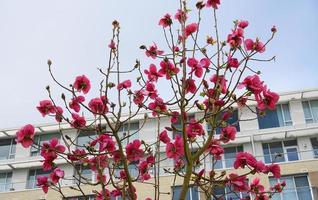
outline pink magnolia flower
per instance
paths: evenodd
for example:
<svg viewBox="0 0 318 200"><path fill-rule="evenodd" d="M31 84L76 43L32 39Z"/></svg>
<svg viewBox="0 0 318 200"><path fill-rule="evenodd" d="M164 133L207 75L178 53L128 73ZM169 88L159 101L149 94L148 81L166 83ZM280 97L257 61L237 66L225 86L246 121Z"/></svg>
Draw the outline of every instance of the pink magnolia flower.
<svg viewBox="0 0 318 200"><path fill-rule="evenodd" d="M55 108L55 114L56 112L55 116L55 120L58 122L62 122L63 118L63 109L61 107L57 106Z"/></svg>
<svg viewBox="0 0 318 200"><path fill-rule="evenodd" d="M96 177L98 183L104 183L105 185L106 181L106 175L102 174L102 175L98 173Z"/></svg>
<svg viewBox="0 0 318 200"><path fill-rule="evenodd" d="M171 15L167 13L168 14L164 15L164 17L160 19L159 24L161 26L164 28L165 28L171 25L172 23Z"/></svg>
<svg viewBox="0 0 318 200"><path fill-rule="evenodd" d="M194 58L189 58L187 61L188 66L192 68L189 74L190 74L194 73L196 77L201 78L203 73L203 69L201 65L201 63L200 63Z"/></svg>
<svg viewBox="0 0 318 200"><path fill-rule="evenodd" d="M130 80L126 80L122 82L117 85L117 88L118 90L127 89L131 87L131 81Z"/></svg>
<svg viewBox="0 0 318 200"><path fill-rule="evenodd" d="M185 11L184 13L184 11L179 9L175 15L174 17L179 21L179 23L185 22L187 19L187 15Z"/></svg>
<svg viewBox="0 0 318 200"><path fill-rule="evenodd" d="M100 192L97 192L96 196L96 200L101 200L110 199L110 196L111 194L108 189L105 188L105 190L101 190Z"/></svg>
<svg viewBox="0 0 318 200"><path fill-rule="evenodd" d="M257 194L263 192L265 188L264 187L264 186L260 184L260 180L257 176L256 178L254 178L250 184L251 193L252 192Z"/></svg>
<svg viewBox="0 0 318 200"><path fill-rule="evenodd" d="M280 166L277 164L269 164L271 165L267 165L265 170L264 173L268 173L271 172L275 178L279 178L281 177Z"/></svg>
<svg viewBox="0 0 318 200"><path fill-rule="evenodd" d="M81 128L85 127L86 123L86 122L85 118L75 113L72 113L72 116L73 120L71 122L71 126L75 128Z"/></svg>
<svg viewBox="0 0 318 200"><path fill-rule="evenodd" d="M253 75L251 76L247 76L243 81L238 87L239 89L245 86L247 90L248 90L254 93L254 95L258 95L259 94L264 90L263 81L261 81L258 75Z"/></svg>
<svg viewBox="0 0 318 200"><path fill-rule="evenodd" d="M113 39L112 39L109 44L108 47L111 49L115 50L116 49L116 45Z"/></svg>
<svg viewBox="0 0 318 200"><path fill-rule="evenodd" d="M160 97L156 97L154 101L154 102L149 103L148 108L153 111L152 114L153 116L157 116L158 113L163 113L167 111L167 107L166 105Z"/></svg>
<svg viewBox="0 0 318 200"><path fill-rule="evenodd" d="M186 37L187 37L196 32L198 28L198 24L196 23L192 23L188 25L185 27L184 33Z"/></svg>
<svg viewBox="0 0 318 200"><path fill-rule="evenodd" d="M41 149L41 156L47 160L56 159L58 154L58 153L62 153L67 149L64 146L59 144L59 140L55 137L49 140L51 141L48 142L44 142Z"/></svg>
<svg viewBox="0 0 318 200"><path fill-rule="evenodd" d="M36 185L41 187L44 193L47 193L48 191L49 186L48 177L44 176L37 176L36 179L37 179L37 183Z"/></svg>
<svg viewBox="0 0 318 200"><path fill-rule="evenodd" d="M165 52L161 50L158 50L158 48L156 44L157 43L153 43L153 44L154 45L150 46L149 47L146 51L146 53L145 51L147 57L150 57L154 59L159 55L161 55Z"/></svg>
<svg viewBox="0 0 318 200"><path fill-rule="evenodd" d="M99 145L99 152L108 151L106 152L111 152L115 151L115 148L116 144L114 140L107 134L103 133L104 134L100 134L97 139L94 140L90 142L91 147L92 146L96 146L97 142Z"/></svg>
<svg viewBox="0 0 318 200"><path fill-rule="evenodd" d="M57 111L56 110L53 104L50 100L43 100L39 102L40 105L36 107L38 110L42 115L44 117L48 114L53 114Z"/></svg>
<svg viewBox="0 0 318 200"><path fill-rule="evenodd" d="M147 82L146 84L146 88L147 94L151 99L156 99L154 98L158 97L157 91L155 87L155 86L156 85L151 82Z"/></svg>
<svg viewBox="0 0 318 200"><path fill-rule="evenodd" d="M265 50L265 46L262 42L257 39L256 39L255 43L252 39L246 39L244 42L246 50L248 51L252 51L254 50L260 53L263 53Z"/></svg>
<svg viewBox="0 0 318 200"><path fill-rule="evenodd" d="M168 158L174 158L172 159L176 160L184 156L184 149L183 142L182 138L178 135L177 134L174 143L167 143L166 148L166 154Z"/></svg>
<svg viewBox="0 0 318 200"><path fill-rule="evenodd" d="M262 93L264 97L264 98L259 97L261 96L256 96L257 106L258 109L261 110L265 110L267 108L271 110L274 110L279 99L279 95L277 93L273 92L271 92L268 88L268 91L266 86L265 86Z"/></svg>
<svg viewBox="0 0 318 200"><path fill-rule="evenodd" d="M249 24L250 23L246 20L241 20L238 24L239 27L243 29L247 27Z"/></svg>
<svg viewBox="0 0 318 200"><path fill-rule="evenodd" d="M160 141L161 141L166 144L169 143L170 143L170 138L169 138L166 130L165 130L161 132L159 136Z"/></svg>
<svg viewBox="0 0 318 200"><path fill-rule="evenodd" d="M239 66L239 62L237 58L232 58L232 56L228 56L227 67L229 68L233 67L231 68L238 68Z"/></svg>
<svg viewBox="0 0 318 200"><path fill-rule="evenodd" d="M99 114L103 114L108 112L108 108L103 100L99 97L91 99L88 105L89 109L90 108L94 115Z"/></svg>
<svg viewBox="0 0 318 200"><path fill-rule="evenodd" d="M143 103L144 99L147 94L147 92L145 90L141 89L142 90L137 90L134 92L133 101L136 105L141 105Z"/></svg>
<svg viewBox="0 0 318 200"><path fill-rule="evenodd" d="M224 128L222 128L221 132L220 139L222 142L227 143L231 140L234 140L236 135L237 130L236 129L234 126L228 126Z"/></svg>
<svg viewBox="0 0 318 200"><path fill-rule="evenodd" d="M29 147L33 144L33 140L35 132L34 126L30 124L28 124L24 126L16 133L17 139L16 138L17 143L21 143L24 148L28 148Z"/></svg>
<svg viewBox="0 0 318 200"><path fill-rule="evenodd" d="M53 169L55 170L49 174L51 175L49 175L51 180L53 184L57 184L58 183L60 178L64 178L64 171L59 168L55 168L57 169Z"/></svg>
<svg viewBox="0 0 318 200"><path fill-rule="evenodd" d="M233 49L237 48L242 45L243 40L244 30L242 28L238 28L234 30L233 29L232 33L230 33L227 37L227 42L230 46Z"/></svg>
<svg viewBox="0 0 318 200"><path fill-rule="evenodd" d="M149 155L146 159L146 163L147 161L148 165L152 165L151 166L155 164L155 157L153 155Z"/></svg>
<svg viewBox="0 0 318 200"><path fill-rule="evenodd" d="M186 81L185 90L186 88L186 93L190 93L189 92L193 94L196 92L197 88L195 84L195 80L193 79L187 79Z"/></svg>
<svg viewBox="0 0 318 200"><path fill-rule="evenodd" d="M179 119L180 113L177 111L173 111L172 113L171 111L171 115L170 122L173 123L177 123L178 119Z"/></svg>
<svg viewBox="0 0 318 200"><path fill-rule="evenodd" d="M236 160L234 162L234 168L236 169L241 168L245 168L246 165L253 166L254 166L254 165L257 161L253 155L247 152L238 152L236 155Z"/></svg>
<svg viewBox="0 0 318 200"><path fill-rule="evenodd" d="M230 173L228 177L229 182L227 182L229 183L227 184L234 188L232 189L237 192L244 192L249 190L249 186L247 185L246 176L239 176L238 174L234 173Z"/></svg>
<svg viewBox="0 0 318 200"><path fill-rule="evenodd" d="M216 160L220 160L221 159L221 155L224 154L224 149L220 144L220 142L216 140L212 140L210 144L209 145L208 149L207 149L211 155L213 155Z"/></svg>
<svg viewBox="0 0 318 200"><path fill-rule="evenodd" d="M141 159L144 155L144 151L140 148L141 144L140 140L135 140L132 142L127 144L126 149L125 147L126 151L127 159L129 161L137 161Z"/></svg>
<svg viewBox="0 0 318 200"><path fill-rule="evenodd" d="M217 76L215 73L210 79L210 81L214 83L214 84L218 84L218 86L223 94L225 94L227 91L227 87L226 83L227 81L224 76L225 75L221 75Z"/></svg>
<svg viewBox="0 0 318 200"><path fill-rule="evenodd" d="M72 98L70 103L69 101L69 107L75 111L75 112L79 112L81 107L80 108L80 103L83 103L85 101L85 97L83 96L77 96L73 98Z"/></svg>
<svg viewBox="0 0 318 200"><path fill-rule="evenodd" d="M71 154L70 152L67 156L68 159L72 161L77 161L81 160L85 158L87 154L85 150L86 149L75 149L74 152L73 150Z"/></svg>
<svg viewBox="0 0 318 200"><path fill-rule="evenodd" d="M200 61L200 65L204 68L208 68L209 67L211 62L210 59L206 58L202 58Z"/></svg>
<svg viewBox="0 0 318 200"><path fill-rule="evenodd" d="M205 134L204 130L201 124L196 121L195 119L191 119L187 127L186 128L186 132L188 137L191 138L195 138L197 136L201 136Z"/></svg>
<svg viewBox="0 0 318 200"><path fill-rule="evenodd" d="M150 64L149 69L150 70L145 69L147 70L144 70L144 72L147 76L149 81L153 81L157 82L158 78L163 76L162 74L158 72L156 66L154 64Z"/></svg>
<svg viewBox="0 0 318 200"><path fill-rule="evenodd" d="M89 91L91 87L90 80L84 75L80 76L77 76L74 83L73 84L74 90L75 88L78 92L82 92L81 91L85 94L87 94Z"/></svg>
<svg viewBox="0 0 318 200"><path fill-rule="evenodd" d="M44 171L48 171L52 169L52 167L53 169L55 164L54 162L55 158L50 158L46 159L40 162L43 162L42 167L42 168Z"/></svg>
<svg viewBox="0 0 318 200"><path fill-rule="evenodd" d="M107 155L97 155L95 156L91 158L90 158L88 163L90 167L90 169L96 172L97 171L101 169L105 169L107 166Z"/></svg>
<svg viewBox="0 0 318 200"><path fill-rule="evenodd" d="M172 76L176 75L180 70L180 69L173 65L169 60L165 59L160 62L160 67L161 67L159 71L160 74L165 75L167 80L170 80Z"/></svg>
<svg viewBox="0 0 318 200"><path fill-rule="evenodd" d="M220 0L208 0L206 4L206 7L211 7L215 9L218 9L218 5L220 5Z"/></svg>

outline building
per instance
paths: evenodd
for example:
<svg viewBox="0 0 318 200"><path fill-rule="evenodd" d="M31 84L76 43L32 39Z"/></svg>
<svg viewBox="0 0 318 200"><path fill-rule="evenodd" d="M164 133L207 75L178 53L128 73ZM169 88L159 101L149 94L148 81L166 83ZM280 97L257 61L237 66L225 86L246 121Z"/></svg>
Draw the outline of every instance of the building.
<svg viewBox="0 0 318 200"><path fill-rule="evenodd" d="M275 111L268 112L265 117L258 117L250 110L246 108L239 110L233 118L238 118L242 119L237 126L238 132L236 140L225 147L225 153L221 161L214 166L220 170L230 170L234 160L236 152L245 151L252 153L266 163L280 162L282 171L282 178L278 180L272 177L268 178L262 175L262 182L267 186L272 183L283 180L287 181L287 186L283 193L275 195L274 199L285 200L318 200L318 89L281 93L280 102ZM16 145L14 138L17 129L2 129L0 133L0 199L12 200L61 199L59 194L51 190L45 195L36 185L36 175L46 174L41 169L41 164L38 149L32 148L26 150L20 145ZM173 176L165 173L164 169L173 166L173 161L165 160L161 165L160 187L163 193L161 195L162 199L170 199L172 190L178 193L180 189L181 180L176 179L176 186L172 188ZM156 119L149 119L140 132L133 137L150 142L155 140L154 134L157 130ZM55 135L58 128L56 124L37 126L37 135L34 140L39 143L48 140ZM81 199L78 193L68 188L74 184L74 180L63 180L61 183L64 187L69 200ZM153 193L152 186L137 184L138 199L144 199ZM62 160L58 160L59 167L64 170L67 178L76 175L73 169ZM196 187L192 187L189 191L188 200L200 200L204 199ZM131 124L130 129L138 129L143 117L141 115ZM199 168L211 169L211 161L208 156ZM78 144L83 144L89 139L87 134L81 134L77 139ZM90 179L95 180L95 176L89 170L79 169ZM75 139L76 135L75 130L69 129L64 133ZM170 124L170 120L163 118L161 122L161 128ZM201 113L193 110L193 117L199 117ZM90 185L84 188L88 193L92 191ZM161 157L165 157L164 147L162 147ZM217 194L224 194L225 190L217 190ZM137 170L132 166L132 173ZM252 110L256 108L252 104ZM226 199L231 198L228 194ZM247 121L243 119L254 119ZM128 128L124 126L123 131ZM247 194L238 194L242 196Z"/></svg>

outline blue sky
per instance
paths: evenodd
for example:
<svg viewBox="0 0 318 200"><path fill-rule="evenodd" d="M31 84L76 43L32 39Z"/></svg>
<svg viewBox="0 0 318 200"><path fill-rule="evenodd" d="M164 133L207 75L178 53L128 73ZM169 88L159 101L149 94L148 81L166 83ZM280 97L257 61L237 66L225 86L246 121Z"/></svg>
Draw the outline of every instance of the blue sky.
<svg viewBox="0 0 318 200"><path fill-rule="evenodd" d="M39 100L47 98L45 85L53 85L48 73L46 63L48 57L54 61L53 69L58 79L67 84L72 83L75 76L85 74L92 79L93 84L98 85L99 75L96 68L105 66L107 61L106 53L111 31L111 23L115 18L121 22L121 64L128 68L133 65L136 57L148 64L144 55L138 48L141 44L149 45L154 41L163 45L162 29L157 25L161 16L168 12L175 13L178 0L140 0L134 1L100 0L89 1L85 0L57 0L53 1L43 0L30 0L26 1L10 0L0 0L0 89L1 93L0 114L0 128L18 127L28 123L42 124L52 120L42 118L35 108ZM246 34L253 38L257 36L265 40L270 34L270 28L275 24L278 28L278 33L274 40L268 47L264 57L277 56L276 62L268 63L262 63L255 67L263 72L262 77L273 91L287 91L314 88L318 88L318 68L317 63L318 53L318 39L317 35L318 25L318 1L314 0L300 1L278 0L223 0L218 12L221 35L224 39L231 28L233 19L245 19L251 23ZM57 88L52 86L55 96L59 96L61 91ZM210 14L204 14L209 18Z"/></svg>

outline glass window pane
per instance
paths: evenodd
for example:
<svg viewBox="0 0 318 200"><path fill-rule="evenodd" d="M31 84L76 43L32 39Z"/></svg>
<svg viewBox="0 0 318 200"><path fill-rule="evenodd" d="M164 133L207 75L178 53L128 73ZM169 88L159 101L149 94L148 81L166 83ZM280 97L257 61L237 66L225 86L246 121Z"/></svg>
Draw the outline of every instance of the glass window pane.
<svg viewBox="0 0 318 200"><path fill-rule="evenodd" d="M310 138L311 142L314 154L315 157L318 157L318 139L316 138L311 138L311 140Z"/></svg>
<svg viewBox="0 0 318 200"><path fill-rule="evenodd" d="M314 122L318 122L318 100L311 100L310 103L312 113Z"/></svg>
<svg viewBox="0 0 318 200"><path fill-rule="evenodd" d="M181 186L175 186L172 188L173 192L173 196L172 200L179 200L180 196L180 195L182 188ZM190 191L192 187L189 187L189 188L186 195L186 200L191 200Z"/></svg>
<svg viewBox="0 0 318 200"><path fill-rule="evenodd" d="M287 150L286 148L288 161L292 161L299 160L297 149L298 148L288 148Z"/></svg>
<svg viewBox="0 0 318 200"><path fill-rule="evenodd" d="M292 146L297 146L297 140L287 140L289 141L284 141L284 145L285 147Z"/></svg>
<svg viewBox="0 0 318 200"><path fill-rule="evenodd" d="M81 149L85 149L84 145L85 146L86 144L86 147L89 143L91 141L97 137L96 133L94 132L88 132L84 133L79 133L78 137L77 138L77 143L78 147L76 148Z"/></svg>
<svg viewBox="0 0 318 200"><path fill-rule="evenodd" d="M259 116L258 114L258 120L259 128L262 129L277 127L279 127L280 126L277 113L276 110L272 111L272 110L266 110L266 112L265 116ZM277 108L279 107L278 105Z"/></svg>
<svg viewBox="0 0 318 200"><path fill-rule="evenodd" d="M280 142L272 142L274 143L269 143L270 150L271 156L272 161L275 162L283 162L285 161L283 148L282 147L282 143Z"/></svg>
<svg viewBox="0 0 318 200"><path fill-rule="evenodd" d="M308 120L312 119L312 117L308 101L303 101L302 104L304 112L304 114L305 118L307 123L311 123L314 121L309 122L311 121L307 121Z"/></svg>
<svg viewBox="0 0 318 200"><path fill-rule="evenodd" d="M283 115L281 107L281 105L277 105L276 107L276 111L279 123L279 126L284 126L285 125L285 121Z"/></svg>
<svg viewBox="0 0 318 200"><path fill-rule="evenodd" d="M292 123L292 121L290 113L289 105L287 104L282 104L282 108L285 120L285 125L292 125L291 121Z"/></svg>
<svg viewBox="0 0 318 200"><path fill-rule="evenodd" d="M0 142L0 160L7 159L9 158L10 152L11 143L12 139L1 139Z"/></svg>

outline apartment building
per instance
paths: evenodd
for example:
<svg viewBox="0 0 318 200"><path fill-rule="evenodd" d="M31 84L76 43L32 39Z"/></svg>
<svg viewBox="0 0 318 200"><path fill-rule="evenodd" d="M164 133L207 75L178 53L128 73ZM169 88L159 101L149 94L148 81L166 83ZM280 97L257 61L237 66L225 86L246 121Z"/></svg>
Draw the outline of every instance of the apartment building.
<svg viewBox="0 0 318 200"><path fill-rule="evenodd" d="M276 110L267 112L266 116L260 117L247 108L235 111L231 121L243 120L236 124L238 132L236 140L225 146L225 153L215 166L219 170L231 171L236 153L242 151L246 151L253 154L259 159L267 163L278 162L281 166L282 177L278 179L273 177L261 176L261 181L267 186L285 180L287 185L283 193L275 195L273 199L278 200L318 200L318 89L282 93ZM0 199L19 200L62 199L58 193L51 190L45 195L36 185L36 176L48 174L41 170L41 160L38 149L34 148L24 149L21 145L17 145L14 138L17 129L1 129L0 134ZM174 177L163 169L173 168L173 160L166 159L161 163L160 172L161 199L177 199L182 183L182 179L177 179L173 188ZM156 119L149 119L143 128L129 140L138 138L150 143L155 141L155 135L157 131L157 124ZM34 140L38 145L54 137L58 137L56 124L36 126L37 135ZM76 183L71 179L61 181L68 200L82 200L81 194L69 188ZM76 140L78 144L85 144L91 137L90 133L81 134L76 138L77 133L66 125L62 125L65 134ZM137 183L138 199L144 199L153 195L153 186ZM122 135L128 130L138 130L143 121L143 114L139 115L129 126L123 126ZM201 200L205 199L196 186L189 188L187 199L192 200ZM65 172L66 177L76 176L76 171L62 160L56 162ZM219 188L214 193L218 195L225 195L225 199L237 199L249 195L242 193L237 195L227 194L227 189ZM212 168L211 157L207 156L197 170L204 169L208 170ZM89 170L79 166L79 170L89 179L93 181L96 179L94 174ZM170 125L170 119L162 118L160 124L161 129ZM189 115L198 119L203 114L193 109ZM83 186L86 194L92 194L92 186ZM134 165L130 165L130 169L133 176L139 173ZM165 157L164 146L162 146L161 158ZM256 110L255 105L251 105L252 110ZM210 128L206 125L206 131ZM95 199L92 195L89 199Z"/></svg>

